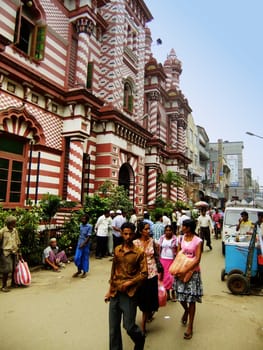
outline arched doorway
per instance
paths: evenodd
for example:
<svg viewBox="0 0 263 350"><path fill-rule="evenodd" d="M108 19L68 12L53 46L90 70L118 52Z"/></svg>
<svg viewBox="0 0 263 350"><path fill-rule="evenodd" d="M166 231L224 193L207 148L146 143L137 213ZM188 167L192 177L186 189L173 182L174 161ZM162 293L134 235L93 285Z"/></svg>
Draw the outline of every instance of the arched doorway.
<svg viewBox="0 0 263 350"><path fill-rule="evenodd" d="M132 168L130 164L128 163L124 163L121 167L119 171L119 175L118 184L119 186L123 186L125 190L126 190L130 200L134 203L134 173Z"/></svg>

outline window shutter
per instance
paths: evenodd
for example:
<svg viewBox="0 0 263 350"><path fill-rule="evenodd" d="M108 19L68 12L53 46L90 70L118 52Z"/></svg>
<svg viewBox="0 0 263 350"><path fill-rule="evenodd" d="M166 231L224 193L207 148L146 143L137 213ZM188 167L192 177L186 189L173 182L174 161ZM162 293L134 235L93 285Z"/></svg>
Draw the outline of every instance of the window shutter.
<svg viewBox="0 0 263 350"><path fill-rule="evenodd" d="M14 44L18 44L19 42L20 37L21 21L22 10L22 6L20 6L17 12L15 27L14 36Z"/></svg>
<svg viewBox="0 0 263 350"><path fill-rule="evenodd" d="M93 68L93 62L89 62L87 68L87 76L86 87L87 89L91 89L92 88Z"/></svg>
<svg viewBox="0 0 263 350"><path fill-rule="evenodd" d="M46 31L46 26L36 26L35 31L35 41L33 49L33 57L37 60L43 60L44 58L45 45Z"/></svg>
<svg viewBox="0 0 263 350"><path fill-rule="evenodd" d="M131 112L133 111L133 97L131 94L128 98L128 111Z"/></svg>

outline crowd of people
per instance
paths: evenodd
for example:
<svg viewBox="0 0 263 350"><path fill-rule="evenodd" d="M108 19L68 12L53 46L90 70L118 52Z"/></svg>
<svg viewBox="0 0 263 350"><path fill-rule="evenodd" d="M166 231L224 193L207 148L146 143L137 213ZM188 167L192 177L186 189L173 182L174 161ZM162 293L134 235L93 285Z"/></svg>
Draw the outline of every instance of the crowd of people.
<svg viewBox="0 0 263 350"><path fill-rule="evenodd" d="M109 310L110 350L122 350L122 343L120 327L121 318L123 317L123 326L135 344L134 349L140 350L144 348L145 337L147 333L147 323L152 321L154 313L158 311L159 306L158 293L158 280L163 283L167 292L167 299L178 300L183 308L182 324L186 326L186 330L183 336L186 339L192 339L195 313L195 304L202 301L203 290L200 269L200 264L202 249L202 239L196 235L196 221L189 218L183 221L180 227L180 234L177 235L178 226L175 233L173 223L162 224L162 218L157 214L155 223L151 221L146 212L143 219L137 222L137 227L131 223L125 222L121 227L120 231L122 242L115 249L112 265L109 290L105 296L105 301L110 303ZM173 275L168 271L179 250L191 259L191 264L183 274ZM137 306L142 313L140 328L135 322ZM156 260L156 248L164 271L159 272ZM192 271L190 280L184 282L184 276L188 271Z"/></svg>
<svg viewBox="0 0 263 350"><path fill-rule="evenodd" d="M161 281L167 293L167 300L178 301L183 308L181 322L186 328L183 337L188 340L192 338L193 333L196 303L202 303L203 289L200 268L201 255L206 246L212 251L211 235L214 234L216 240L221 230L216 230L218 222L222 222L222 214L216 209L211 213L205 208L201 208L199 215L196 219L192 219L189 213L183 210L174 210L170 217L165 213L157 213L153 219L148 212L144 212L143 217L139 219L134 209L129 218L120 209L116 211L105 210L103 215L99 216L94 226L90 225L88 215L82 216L79 231L79 236L74 256L74 260L77 270L72 277L78 277L85 278L89 270L90 244L94 228L96 243L95 256L98 260L109 256L112 265L108 291L105 296L105 301L109 303L109 322L110 350L122 350L121 328L120 323L123 318L123 325L135 345L134 349L138 350L143 349L147 332L147 323L152 321L155 314L159 309L158 287ZM10 215L6 221L6 226L0 230L0 272L2 276L2 292L11 291L7 284L9 274L11 274L11 287L15 286L14 272L17 261L21 258L19 237L16 227L16 218ZM69 261L64 251L59 249L56 238L52 237L43 252L43 262L44 266L56 272L65 267ZM190 260L185 270L174 274L170 272L171 268L180 252ZM237 225L237 231L251 223L246 212L244 210ZM135 323L137 308L141 311L141 327ZM259 216L259 225L263 225L263 215ZM160 272L157 261L163 266Z"/></svg>

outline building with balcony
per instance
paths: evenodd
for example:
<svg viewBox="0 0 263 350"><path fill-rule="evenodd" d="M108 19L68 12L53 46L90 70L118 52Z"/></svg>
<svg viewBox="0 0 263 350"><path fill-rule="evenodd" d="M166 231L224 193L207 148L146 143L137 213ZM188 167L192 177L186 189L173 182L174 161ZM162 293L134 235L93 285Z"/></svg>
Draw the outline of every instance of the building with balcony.
<svg viewBox="0 0 263 350"><path fill-rule="evenodd" d="M198 128L195 123L192 114L189 114L188 118L187 133L187 138L186 142L187 146L187 155L191 162L188 167L188 177L186 185L186 189L188 200L190 201L189 205L200 200L200 197L203 198L203 191L204 187L201 181L202 179L203 170L200 165L200 150L199 133Z"/></svg>
<svg viewBox="0 0 263 350"><path fill-rule="evenodd" d="M218 183L220 176L224 175L224 165L229 169L228 176L228 195L227 200L242 200L244 197L244 183L243 160L243 142L233 142L218 140L218 143L209 143L209 151L211 155L214 154L214 167L212 163L211 165L212 173L215 177L215 181ZM224 160L225 163L221 162Z"/></svg>

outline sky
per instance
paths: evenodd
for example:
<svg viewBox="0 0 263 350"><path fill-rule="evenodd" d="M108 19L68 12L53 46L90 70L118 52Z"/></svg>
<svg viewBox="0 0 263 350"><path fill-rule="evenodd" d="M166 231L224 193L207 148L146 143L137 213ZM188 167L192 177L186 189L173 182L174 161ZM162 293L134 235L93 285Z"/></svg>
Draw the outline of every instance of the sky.
<svg viewBox="0 0 263 350"><path fill-rule="evenodd" d="M180 78L180 88L187 99L191 108L195 124L204 127L211 142L215 142L219 139L226 141L244 141L243 160L243 168L252 168L252 177L263 187L263 163L261 159L261 153L263 149L263 138L246 135L247 131L263 137L263 65L263 0L144 0L154 18L148 25L151 30L153 42L152 49L154 56L160 63L164 62L173 47L178 58L182 63L183 71ZM159 37L162 41L162 46L155 43Z"/></svg>

